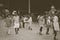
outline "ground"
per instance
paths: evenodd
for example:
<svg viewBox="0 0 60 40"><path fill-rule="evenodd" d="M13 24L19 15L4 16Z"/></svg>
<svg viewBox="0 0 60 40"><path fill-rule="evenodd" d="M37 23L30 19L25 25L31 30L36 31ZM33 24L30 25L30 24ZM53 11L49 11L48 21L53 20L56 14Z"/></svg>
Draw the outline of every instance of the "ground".
<svg viewBox="0 0 60 40"><path fill-rule="evenodd" d="M22 28L20 29L18 34L16 35L13 27L11 27L11 34L9 35L7 35L7 29L6 24L4 20L5 19L0 19L0 40L53 40L54 35L53 32L52 28L51 27L49 33L51 34L47 35L45 34L46 30L46 27L44 28L42 34L44 35L39 35L39 28L40 28L38 24L39 23L33 23L32 25L32 29L34 30L29 30L26 28ZM58 40L60 40L60 33L59 31L57 36Z"/></svg>

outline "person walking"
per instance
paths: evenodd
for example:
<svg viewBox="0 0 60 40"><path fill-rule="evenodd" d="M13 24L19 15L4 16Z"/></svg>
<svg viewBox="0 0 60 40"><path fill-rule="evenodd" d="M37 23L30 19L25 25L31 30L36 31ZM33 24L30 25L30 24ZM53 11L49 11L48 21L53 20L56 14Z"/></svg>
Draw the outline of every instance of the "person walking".
<svg viewBox="0 0 60 40"><path fill-rule="evenodd" d="M51 26L51 16L49 14L47 17L47 21L46 19L47 23L46 26L47 24L47 29L46 34L49 34L49 29Z"/></svg>
<svg viewBox="0 0 60 40"><path fill-rule="evenodd" d="M15 32L17 34L18 34L19 28L19 16L17 15L17 11L13 11L14 16L13 17L13 21Z"/></svg>
<svg viewBox="0 0 60 40"><path fill-rule="evenodd" d="M32 25L31 27L32 23L32 17L30 16L28 20L29 26L28 24L28 29L32 30Z"/></svg>
<svg viewBox="0 0 60 40"><path fill-rule="evenodd" d="M9 10L4 11L6 12L6 16L5 20L7 29L7 34L9 35L10 34L10 30L12 25L11 22L12 24L12 18L10 13Z"/></svg>
<svg viewBox="0 0 60 40"><path fill-rule="evenodd" d="M9 14L7 18L6 16L6 24L8 25L6 25L8 29L7 33L10 34L10 29L12 25L11 22L12 24L12 20L10 19L12 19L10 15Z"/></svg>
<svg viewBox="0 0 60 40"><path fill-rule="evenodd" d="M59 26L58 19L58 15L57 17L54 13L53 21L54 33L54 40L58 39L56 38L57 34L58 31L59 33Z"/></svg>
<svg viewBox="0 0 60 40"><path fill-rule="evenodd" d="M40 30L40 35L42 35L42 30L44 26L45 22L44 16L40 16L39 19L38 23L39 21Z"/></svg>

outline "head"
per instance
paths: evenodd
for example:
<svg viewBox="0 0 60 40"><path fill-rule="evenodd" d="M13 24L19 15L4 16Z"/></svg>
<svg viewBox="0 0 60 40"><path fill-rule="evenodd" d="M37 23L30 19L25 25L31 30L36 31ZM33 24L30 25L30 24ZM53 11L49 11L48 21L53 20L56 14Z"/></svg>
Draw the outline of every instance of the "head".
<svg viewBox="0 0 60 40"><path fill-rule="evenodd" d="M15 17L17 15L17 11L14 10L12 13Z"/></svg>
<svg viewBox="0 0 60 40"><path fill-rule="evenodd" d="M55 9L55 8L52 4L51 9Z"/></svg>
<svg viewBox="0 0 60 40"><path fill-rule="evenodd" d="M10 13L8 9L5 9L5 13L7 17Z"/></svg>

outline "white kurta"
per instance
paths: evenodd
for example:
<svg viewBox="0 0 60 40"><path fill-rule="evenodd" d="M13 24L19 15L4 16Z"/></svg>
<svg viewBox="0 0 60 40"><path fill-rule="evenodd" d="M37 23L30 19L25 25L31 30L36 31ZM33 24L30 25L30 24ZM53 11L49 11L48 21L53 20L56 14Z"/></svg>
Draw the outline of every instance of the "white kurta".
<svg viewBox="0 0 60 40"><path fill-rule="evenodd" d="M26 28L31 27L32 23L32 17L31 17L26 21L25 22L25 27L28 27Z"/></svg>
<svg viewBox="0 0 60 40"><path fill-rule="evenodd" d="M13 17L14 23L14 28L19 28L19 16L15 16Z"/></svg>
<svg viewBox="0 0 60 40"><path fill-rule="evenodd" d="M54 21L53 26L54 24L54 30L59 31L59 27L58 18L57 16L54 16L53 21Z"/></svg>
<svg viewBox="0 0 60 40"><path fill-rule="evenodd" d="M50 16L48 16L47 20L47 24L51 23L50 22Z"/></svg>
<svg viewBox="0 0 60 40"><path fill-rule="evenodd" d="M47 25L50 25L51 27L51 20L50 22L51 18L52 17L48 16L47 21Z"/></svg>
<svg viewBox="0 0 60 40"><path fill-rule="evenodd" d="M45 20L42 15L41 17L40 15L39 20L39 26L42 27L40 26L44 27L45 21Z"/></svg>
<svg viewBox="0 0 60 40"><path fill-rule="evenodd" d="M29 22L29 26L31 26L32 22L32 17L30 17L28 21Z"/></svg>
<svg viewBox="0 0 60 40"><path fill-rule="evenodd" d="M25 24L28 19L26 16L24 19Z"/></svg>

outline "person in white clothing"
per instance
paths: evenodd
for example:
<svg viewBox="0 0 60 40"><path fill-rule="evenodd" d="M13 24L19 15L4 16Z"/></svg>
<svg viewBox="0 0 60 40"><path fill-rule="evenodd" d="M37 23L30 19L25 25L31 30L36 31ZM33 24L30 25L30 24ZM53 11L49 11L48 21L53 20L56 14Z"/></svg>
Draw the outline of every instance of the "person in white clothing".
<svg viewBox="0 0 60 40"><path fill-rule="evenodd" d="M51 16L49 15L48 14L47 18L46 22L47 20L46 26L47 24L47 30L46 34L49 34L49 29L51 26Z"/></svg>
<svg viewBox="0 0 60 40"><path fill-rule="evenodd" d="M25 25L27 25L27 28L30 30L32 30L31 26L32 24L32 17L30 16L27 18L25 18Z"/></svg>
<svg viewBox="0 0 60 40"><path fill-rule="evenodd" d="M26 16L25 16L23 20L23 28L26 28L26 26L28 22L27 23L28 19Z"/></svg>
<svg viewBox="0 0 60 40"><path fill-rule="evenodd" d="M59 32L59 25L58 20L58 16L54 15L53 19L53 23L54 31L55 36L54 34L54 40L56 40L57 32Z"/></svg>
<svg viewBox="0 0 60 40"><path fill-rule="evenodd" d="M16 34L18 34L19 28L19 16L18 16L16 11L13 11L14 16L13 17L13 21L14 27Z"/></svg>
<svg viewBox="0 0 60 40"><path fill-rule="evenodd" d="M40 28L40 36L42 34L42 30L44 26L45 22L44 16L39 16L38 20Z"/></svg>
<svg viewBox="0 0 60 40"><path fill-rule="evenodd" d="M32 23L32 17L30 17L28 21L29 23L29 29L32 30L32 25L31 27Z"/></svg>

